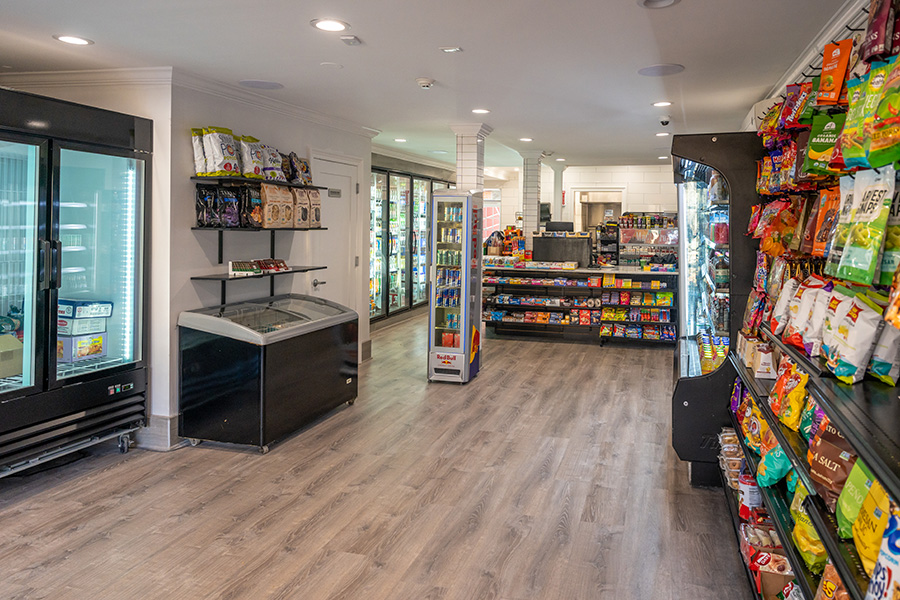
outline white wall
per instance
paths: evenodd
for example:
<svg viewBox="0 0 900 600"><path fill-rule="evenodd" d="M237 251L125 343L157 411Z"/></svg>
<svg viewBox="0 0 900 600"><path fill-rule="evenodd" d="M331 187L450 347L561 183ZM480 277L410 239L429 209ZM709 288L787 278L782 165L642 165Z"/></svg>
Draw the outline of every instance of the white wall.
<svg viewBox="0 0 900 600"><path fill-rule="evenodd" d="M152 216L150 295L150 392L151 428L159 431L144 438L149 447L166 448L175 442L171 435L178 410L177 381L177 318L180 311L219 304L219 288L216 284L190 281L190 276L223 270L217 263L216 234L190 230L195 221L193 170L190 127L217 125L228 127L241 134L250 134L279 148L309 156L312 149L361 161L361 172L366 178L371 166L371 139L375 131L265 98L260 95L165 68L0 75L0 85L144 117L154 120L154 145L151 206ZM346 223L324 224L331 229L346 228L345 236L357 236L361 257L354 297L333 299L356 309L360 316L360 345L368 341L368 225L369 185L362 179L356 213L362 217L353 232ZM276 252L291 264L310 264L311 255L318 253L314 233L278 234ZM268 234L226 235L226 262L229 258L269 256ZM248 281L229 288L229 302L268 294L268 282ZM300 275L276 278L276 293L309 292L311 276Z"/></svg>

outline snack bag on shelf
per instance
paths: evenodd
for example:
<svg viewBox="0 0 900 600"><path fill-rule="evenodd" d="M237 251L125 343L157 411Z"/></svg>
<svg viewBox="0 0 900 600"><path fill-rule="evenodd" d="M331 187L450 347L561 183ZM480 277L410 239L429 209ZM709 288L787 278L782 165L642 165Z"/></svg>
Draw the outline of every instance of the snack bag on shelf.
<svg viewBox="0 0 900 600"><path fill-rule="evenodd" d="M782 334L791 318L790 305L793 299L800 287L801 283L798 277L792 276L784 284L773 308L769 322L770 328L773 334Z"/></svg>
<svg viewBox="0 0 900 600"><path fill-rule="evenodd" d="M816 573L822 570L827 559L827 552L803 505L804 499L808 496L808 492L802 484L798 483L790 507L790 511L794 521L795 525L792 531L792 538L799 553L810 571Z"/></svg>
<svg viewBox="0 0 900 600"><path fill-rule="evenodd" d="M781 592L777 593L775 597L776 600L804 600L804 596L802 591L795 579L786 585Z"/></svg>
<svg viewBox="0 0 900 600"><path fill-rule="evenodd" d="M301 158L294 152L289 153L289 160L293 177L291 181L293 183L305 185L312 185L312 180L309 162L305 158Z"/></svg>
<svg viewBox="0 0 900 600"><path fill-rule="evenodd" d="M828 358L838 322L844 318L851 307L855 294L850 288L844 286L836 285L832 290L829 296L822 328L822 337L819 355L824 358Z"/></svg>
<svg viewBox="0 0 900 600"><path fill-rule="evenodd" d="M879 336L867 372L890 386L897 386L900 381L900 330L894 327L884 326Z"/></svg>
<svg viewBox="0 0 900 600"><path fill-rule="evenodd" d="M881 484L876 480L872 480L857 517L852 526L853 540L863 566L867 574L871 577L877 560L882 538L888 522L890 506L890 499Z"/></svg>
<svg viewBox="0 0 900 600"><path fill-rule="evenodd" d="M885 321L893 327L900 328L900 266L894 274L889 297L889 302L885 312Z"/></svg>
<svg viewBox="0 0 900 600"><path fill-rule="evenodd" d="M813 454L813 459L810 464L810 476L817 492L822 498L830 511L834 513L839 495L857 459L856 453L831 443L832 438L828 436L820 436L811 450Z"/></svg>
<svg viewBox="0 0 900 600"><path fill-rule="evenodd" d="M781 409L778 415L779 419L789 428L795 431L799 430L800 423L802 416L803 410L806 405L807 394L806 387L809 376L795 365L792 369L790 385L790 389L786 389L786 394L781 403Z"/></svg>
<svg viewBox="0 0 900 600"><path fill-rule="evenodd" d="M815 301L811 309L809 318L805 327L802 332L802 345L807 355L814 358L819 356L821 348L824 323L832 291L834 287L833 281L827 281L822 289L818 291Z"/></svg>
<svg viewBox="0 0 900 600"><path fill-rule="evenodd" d="M790 319L783 333L783 341L799 348L804 348L802 335L810 319L819 294L825 290L826 280L812 273L800 286L789 304Z"/></svg>
<svg viewBox="0 0 900 600"><path fill-rule="evenodd" d="M851 599L846 589L830 559L829 559L824 569L814 600L851 600Z"/></svg>
<svg viewBox="0 0 900 600"><path fill-rule="evenodd" d="M820 206L817 218L816 232L813 241L812 255L820 257L827 256L841 210L843 194L846 193L848 198L852 198L854 181L851 177L841 178L840 185L824 191L820 196Z"/></svg>
<svg viewBox="0 0 900 600"><path fill-rule="evenodd" d="M264 178L270 181L287 182L282 166L282 161L281 154L274 147L263 145L264 171Z"/></svg>
<svg viewBox="0 0 900 600"><path fill-rule="evenodd" d="M863 168L870 168L868 154L871 144L876 116L882 97L885 82L893 66L894 58L889 62L878 62L871 65L867 86L862 127L863 142L867 155L855 164L848 163L847 167L859 166Z"/></svg>
<svg viewBox="0 0 900 600"><path fill-rule="evenodd" d="M832 344L829 348L828 367L841 381L850 384L856 383L862 379L872 355L877 338L884 323L882 319L882 309L861 293L855 296L845 317L837 322Z"/></svg>
<svg viewBox="0 0 900 600"><path fill-rule="evenodd" d="M865 600L894 600L900 597L900 510L892 503L890 507L890 513L887 526L882 537L880 550Z"/></svg>
<svg viewBox="0 0 900 600"><path fill-rule="evenodd" d="M851 226L858 202L869 182L873 181L876 176L875 171L865 170L858 173L855 178L842 177L840 181L841 193L841 209L825 252L827 259L824 270L826 275L836 277L845 245L848 241Z"/></svg>
<svg viewBox="0 0 900 600"><path fill-rule="evenodd" d="M880 267L880 273L873 283L887 286L891 285L893 276L900 264L900 186L895 184L894 196L891 205L890 212L888 216L884 238L883 251Z"/></svg>
<svg viewBox="0 0 900 600"><path fill-rule="evenodd" d="M783 479L791 468L791 463L780 446L776 443L775 447L764 454L759 464L757 472L757 482L760 487L770 487Z"/></svg>
<svg viewBox="0 0 900 600"><path fill-rule="evenodd" d="M794 365L790 358L786 355L782 355L777 371L777 375L776 382L769 395L768 400L774 414L780 414L782 404L786 397L788 392L799 383L799 378L791 378L794 373Z"/></svg>
<svg viewBox="0 0 900 600"><path fill-rule="evenodd" d="M867 148L868 161L873 168L878 168L891 164L900 157L900 118L900 71L895 57L890 60L891 67L887 73L881 96L870 125L869 140Z"/></svg>
<svg viewBox="0 0 900 600"><path fill-rule="evenodd" d="M760 292L766 292L766 284L768 277L768 258L763 252L757 251L757 256L756 265L753 282L754 289Z"/></svg>
<svg viewBox="0 0 900 600"><path fill-rule="evenodd" d="M868 23L861 51L861 59L866 62L871 62L879 58L890 55L892 48L892 38L894 19L892 0L870 0L868 14Z"/></svg>
<svg viewBox="0 0 900 600"><path fill-rule="evenodd" d="M860 161L865 159L865 149L863 133L863 122L865 114L865 103L868 74L860 78L852 80L847 84L849 107L843 129L839 137L838 142L845 168L861 166Z"/></svg>
<svg viewBox="0 0 900 600"><path fill-rule="evenodd" d="M852 39L848 39L833 43L826 44L824 49L821 80L816 105L821 106L837 105L844 82L852 50Z"/></svg>
<svg viewBox="0 0 900 600"><path fill-rule="evenodd" d="M835 175L833 171L829 170L829 163L832 157L838 137L844 126L847 113L840 113L830 114L826 112L818 112L814 118L803 169L811 174L828 175Z"/></svg>
<svg viewBox="0 0 900 600"><path fill-rule="evenodd" d="M198 227L220 227L217 206L217 188L213 186L201 185L197 185L195 205L197 224Z"/></svg>
<svg viewBox="0 0 900 600"><path fill-rule="evenodd" d="M223 187L218 190L219 204L219 222L222 227L241 227L240 216L241 212L237 189Z"/></svg>
<svg viewBox="0 0 900 600"><path fill-rule="evenodd" d="M191 135L195 174L198 176L203 176L207 175L206 159L203 144L203 132L202 128L191 128Z"/></svg>
<svg viewBox="0 0 900 600"><path fill-rule="evenodd" d="M874 478L861 459L857 459L850 472L838 499L835 513L839 536L843 539L852 539L852 527L860 511L863 501Z"/></svg>
<svg viewBox="0 0 900 600"><path fill-rule="evenodd" d="M262 228L263 215L260 190L254 187L243 187L241 202L241 227Z"/></svg>
<svg viewBox="0 0 900 600"><path fill-rule="evenodd" d="M880 174L874 171L868 171L874 176L862 191L863 195L856 200L857 206L852 218L852 223L837 272L837 277L867 285L872 283L876 268L880 266L880 253L893 198L895 185L895 169L890 165L882 168ZM864 175L860 173L857 177L857 182ZM860 194L858 189L855 194Z"/></svg>
<svg viewBox="0 0 900 600"><path fill-rule="evenodd" d="M257 139L251 136L239 136L236 140L239 146L242 173L243 177L254 179L264 179L264 167L263 144Z"/></svg>
<svg viewBox="0 0 900 600"><path fill-rule="evenodd" d="M771 225L779 213L791 204L785 200L775 200L764 207L761 211L759 220L752 236L757 239L762 238L764 233Z"/></svg>
<svg viewBox="0 0 900 600"><path fill-rule="evenodd" d="M240 176L241 172L233 135L230 129L218 127L203 128L203 145L207 169L206 176Z"/></svg>

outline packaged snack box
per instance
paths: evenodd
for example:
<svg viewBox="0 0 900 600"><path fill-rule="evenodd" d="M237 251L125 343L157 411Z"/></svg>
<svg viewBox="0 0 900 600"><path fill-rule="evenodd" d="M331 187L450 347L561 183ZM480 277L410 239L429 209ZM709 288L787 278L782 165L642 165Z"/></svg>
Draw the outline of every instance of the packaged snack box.
<svg viewBox="0 0 900 600"><path fill-rule="evenodd" d="M279 186L268 184L262 184L261 189L260 196L263 212L263 216L262 227L267 229L282 228L289 226L285 224L284 214L285 210L289 208L291 217L293 217L293 197L289 189Z"/></svg>
<svg viewBox="0 0 900 600"><path fill-rule="evenodd" d="M78 362L84 360L106 356L107 350L105 333L98 333L96 334L81 336L59 336L57 343L57 361L64 363Z"/></svg>
<svg viewBox="0 0 900 600"><path fill-rule="evenodd" d="M105 318L112 316L113 303L106 301L90 301L58 299L58 316L78 319L87 318Z"/></svg>
<svg viewBox="0 0 900 600"><path fill-rule="evenodd" d="M73 318L59 318L57 322L57 327L58 335L78 336L83 335L87 335L106 331L106 318L83 318L79 319Z"/></svg>

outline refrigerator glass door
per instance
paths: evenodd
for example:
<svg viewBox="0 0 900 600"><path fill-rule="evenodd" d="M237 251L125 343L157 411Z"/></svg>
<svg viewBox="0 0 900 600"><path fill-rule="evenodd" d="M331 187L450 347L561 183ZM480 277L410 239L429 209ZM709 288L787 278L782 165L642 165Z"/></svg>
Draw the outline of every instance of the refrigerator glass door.
<svg viewBox="0 0 900 600"><path fill-rule="evenodd" d="M410 226L410 192L411 182L409 177L394 175L390 175L390 196L389 235L390 245L388 258L389 272L389 313L409 307L408 291L410 284L410 279L408 267L409 241L407 237Z"/></svg>
<svg viewBox="0 0 900 600"><path fill-rule="evenodd" d="M689 363L700 368L693 376L715 371L726 358L729 346L728 327L730 316L729 295L729 192L724 178L715 170L686 160L683 168L684 180L679 189L679 212L683 233L681 237L682 296L684 300L681 325L692 355L700 359Z"/></svg>
<svg viewBox="0 0 900 600"><path fill-rule="evenodd" d="M435 198L434 232L435 248L434 279L432 287L432 344L434 349L454 350L458 352L462 348L461 329L463 324L465 297L463 287L465 282L464 245L466 241L464 220L466 216L464 200Z"/></svg>
<svg viewBox="0 0 900 600"><path fill-rule="evenodd" d="M58 227L60 278L57 301L56 354L56 379L61 380L141 361L142 273L144 162L133 158L66 149L59 152Z"/></svg>
<svg viewBox="0 0 900 600"><path fill-rule="evenodd" d="M375 318L385 315L384 291L386 262L385 257L385 235L384 210L386 206L387 188L387 175L382 173L371 173L370 259L370 317Z"/></svg>
<svg viewBox="0 0 900 600"><path fill-rule="evenodd" d="M412 274L413 278L412 285L412 302L414 306L427 301L427 282L429 247L428 243L428 209L430 202L429 180L413 179L412 231Z"/></svg>
<svg viewBox="0 0 900 600"><path fill-rule="evenodd" d="M37 285L38 223L39 147L34 145L0 141L0 394L35 385Z"/></svg>

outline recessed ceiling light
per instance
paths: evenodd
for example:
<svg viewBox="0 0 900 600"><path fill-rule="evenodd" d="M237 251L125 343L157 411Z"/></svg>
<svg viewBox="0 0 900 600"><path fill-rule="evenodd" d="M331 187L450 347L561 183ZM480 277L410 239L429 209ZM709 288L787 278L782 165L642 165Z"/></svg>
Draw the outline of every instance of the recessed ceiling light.
<svg viewBox="0 0 900 600"><path fill-rule="evenodd" d="M65 35L54 35L53 38L57 40L68 44L85 46L95 44L92 40L75 36Z"/></svg>
<svg viewBox="0 0 900 600"><path fill-rule="evenodd" d="M441 47L439 48L442 52L447 53L455 53L462 52L462 48L458 46L454 46L452 47L448 46L446 47Z"/></svg>
<svg viewBox="0 0 900 600"><path fill-rule="evenodd" d="M666 8L677 4L681 0L637 0L638 5L646 8L653 9L657 9Z"/></svg>
<svg viewBox="0 0 900 600"><path fill-rule="evenodd" d="M395 138L394 141L399 143L403 143L407 142L407 140L403 138Z"/></svg>
<svg viewBox="0 0 900 600"><path fill-rule="evenodd" d="M338 32L346 30L351 26L347 23L336 19L328 18L323 19L315 19L309 22L315 28L325 31L332 32Z"/></svg>
<svg viewBox="0 0 900 600"><path fill-rule="evenodd" d="M519 138L519 141L524 142L532 142L533 140L534 139L530 138L524 137L526 138Z"/></svg>
<svg viewBox="0 0 900 600"><path fill-rule="evenodd" d="M649 77L660 77L677 74L682 72L686 69L683 65L671 63L672 64L661 64L653 65L643 68L638 71L638 74Z"/></svg>
<svg viewBox="0 0 900 600"><path fill-rule="evenodd" d="M239 84L244 87L256 89L272 90L283 89L284 85L278 82L253 79L239 80Z"/></svg>
<svg viewBox="0 0 900 600"><path fill-rule="evenodd" d="M486 114L490 113L490 110L486 109L474 109L473 108L472 113L477 114Z"/></svg>
<svg viewBox="0 0 900 600"><path fill-rule="evenodd" d="M429 151L433 154L443 155L444 154L448 154L448 152L444 150L431 150L433 151Z"/></svg>
<svg viewBox="0 0 900 600"><path fill-rule="evenodd" d="M654 108L655 107L667 107L672 105L672 102L666 101L662 101L653 103Z"/></svg>
<svg viewBox="0 0 900 600"><path fill-rule="evenodd" d="M669 133L665 132L660 132L655 134L658 137L665 137L670 135Z"/></svg>
<svg viewBox="0 0 900 600"><path fill-rule="evenodd" d="M343 65L333 62L321 62L320 65L321 67L334 70L339 70L343 68Z"/></svg>
<svg viewBox="0 0 900 600"><path fill-rule="evenodd" d="M554 159L558 162L562 162L566 160L565 158L556 158L558 159Z"/></svg>

